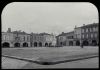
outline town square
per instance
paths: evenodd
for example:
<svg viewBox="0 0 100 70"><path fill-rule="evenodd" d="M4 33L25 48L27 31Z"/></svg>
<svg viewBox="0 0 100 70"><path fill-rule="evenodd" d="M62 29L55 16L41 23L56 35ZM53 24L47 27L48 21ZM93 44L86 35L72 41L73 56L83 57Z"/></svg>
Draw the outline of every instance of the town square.
<svg viewBox="0 0 100 70"><path fill-rule="evenodd" d="M79 3L74 3L68 2L70 3L64 2L65 3L55 2L41 2L43 3L37 2L25 2L27 3L21 2L12 2L14 3L9 3L4 9L1 16L2 16L2 28L1 37L2 59L2 69L39 69L64 68L99 68L99 24L97 8L92 4L90 3L83 3L85 2ZM86 10L88 11L83 11Z"/></svg>

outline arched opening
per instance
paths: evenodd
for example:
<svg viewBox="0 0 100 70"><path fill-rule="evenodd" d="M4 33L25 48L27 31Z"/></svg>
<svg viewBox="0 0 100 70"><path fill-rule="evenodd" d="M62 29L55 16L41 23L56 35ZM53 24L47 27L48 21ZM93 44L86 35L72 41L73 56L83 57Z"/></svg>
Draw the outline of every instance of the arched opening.
<svg viewBox="0 0 100 70"><path fill-rule="evenodd" d="M96 40L92 40L92 45L95 46L97 45L97 41Z"/></svg>
<svg viewBox="0 0 100 70"><path fill-rule="evenodd" d="M69 46L73 46L73 41L69 41Z"/></svg>
<svg viewBox="0 0 100 70"><path fill-rule="evenodd" d="M78 41L76 41L76 46L79 46L80 44L80 42Z"/></svg>
<svg viewBox="0 0 100 70"><path fill-rule="evenodd" d="M26 43L23 43L23 47L28 47L28 43L24 42Z"/></svg>
<svg viewBox="0 0 100 70"><path fill-rule="evenodd" d="M4 47L10 47L10 44L7 42L5 42L1 45Z"/></svg>
<svg viewBox="0 0 100 70"><path fill-rule="evenodd" d="M45 43L45 46L48 47L48 43Z"/></svg>
<svg viewBox="0 0 100 70"><path fill-rule="evenodd" d="M16 47L20 47L20 43L15 43L14 46Z"/></svg>
<svg viewBox="0 0 100 70"><path fill-rule="evenodd" d="M53 46L52 45L52 43L49 43L49 47Z"/></svg>
<svg viewBox="0 0 100 70"><path fill-rule="evenodd" d="M40 42L39 41L39 46L42 47L42 43Z"/></svg>
<svg viewBox="0 0 100 70"><path fill-rule="evenodd" d="M37 42L34 42L34 47L37 47Z"/></svg>
<svg viewBox="0 0 100 70"><path fill-rule="evenodd" d="M63 42L60 42L60 46L63 46Z"/></svg>
<svg viewBox="0 0 100 70"><path fill-rule="evenodd" d="M84 40L86 41L83 41L83 45L86 46L90 45L89 44L88 41Z"/></svg>

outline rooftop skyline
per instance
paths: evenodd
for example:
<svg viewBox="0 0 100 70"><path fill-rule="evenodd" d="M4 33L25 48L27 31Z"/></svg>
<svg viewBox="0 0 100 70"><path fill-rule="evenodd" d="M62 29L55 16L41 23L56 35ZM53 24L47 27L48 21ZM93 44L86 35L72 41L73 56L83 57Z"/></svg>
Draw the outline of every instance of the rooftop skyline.
<svg viewBox="0 0 100 70"><path fill-rule="evenodd" d="M75 25L79 27L83 25L84 24L88 24L97 23L99 22L98 17L98 11L96 7L92 4L87 2L88 3L83 2L81 3L61 2L62 3L58 2L32 2L34 3L30 2L29 3L21 2L12 2L14 3L10 3L3 9L1 18L2 20L2 31L6 32L9 27L10 29L11 27L12 31L21 30L26 32L29 33L33 32L34 33L42 33L44 32L49 33L60 34L62 32L68 32L73 30L75 26Z"/></svg>

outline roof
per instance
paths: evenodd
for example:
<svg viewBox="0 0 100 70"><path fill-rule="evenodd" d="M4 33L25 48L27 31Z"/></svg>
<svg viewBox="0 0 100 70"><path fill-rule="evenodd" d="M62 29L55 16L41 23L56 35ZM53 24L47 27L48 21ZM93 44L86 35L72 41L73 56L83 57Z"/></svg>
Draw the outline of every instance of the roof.
<svg viewBox="0 0 100 70"><path fill-rule="evenodd" d="M57 36L65 36L72 33L74 34L74 31L72 31L65 33L63 32Z"/></svg>
<svg viewBox="0 0 100 70"><path fill-rule="evenodd" d="M98 23L92 23L94 24L90 24L84 25L80 27L76 27L76 29L79 28L89 27L94 26L98 26L100 24Z"/></svg>
<svg viewBox="0 0 100 70"><path fill-rule="evenodd" d="M87 27L98 26L100 24L96 23L92 23L94 24L90 24L82 26L82 28Z"/></svg>
<svg viewBox="0 0 100 70"><path fill-rule="evenodd" d="M18 31L14 31L11 33L18 34L16 33L26 35L31 35L27 33L23 31L23 32Z"/></svg>
<svg viewBox="0 0 100 70"><path fill-rule="evenodd" d="M43 36L46 35L50 35L52 34L44 33L31 33L31 35Z"/></svg>
<svg viewBox="0 0 100 70"><path fill-rule="evenodd" d="M74 29L80 28L89 27L94 26L98 26L100 24L98 23L92 23L94 24L89 24L78 27L77 27Z"/></svg>
<svg viewBox="0 0 100 70"><path fill-rule="evenodd" d="M40 35L50 35L52 34L44 33L40 33Z"/></svg>

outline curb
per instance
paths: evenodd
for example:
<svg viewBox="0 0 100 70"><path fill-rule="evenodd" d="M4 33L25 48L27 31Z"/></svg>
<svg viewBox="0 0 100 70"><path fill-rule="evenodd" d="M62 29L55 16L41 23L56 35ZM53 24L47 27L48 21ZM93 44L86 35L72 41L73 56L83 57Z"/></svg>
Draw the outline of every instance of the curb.
<svg viewBox="0 0 100 70"><path fill-rule="evenodd" d="M98 57L99 56L95 54L93 55L88 55L84 57L73 58L69 59L66 58L65 60L55 61L56 62L50 61L38 61L36 58L35 60L33 59L23 58L14 56L2 55L4 57L15 59L26 61L33 63L36 63L42 65L52 65L66 62L69 62L81 60L92 58Z"/></svg>

